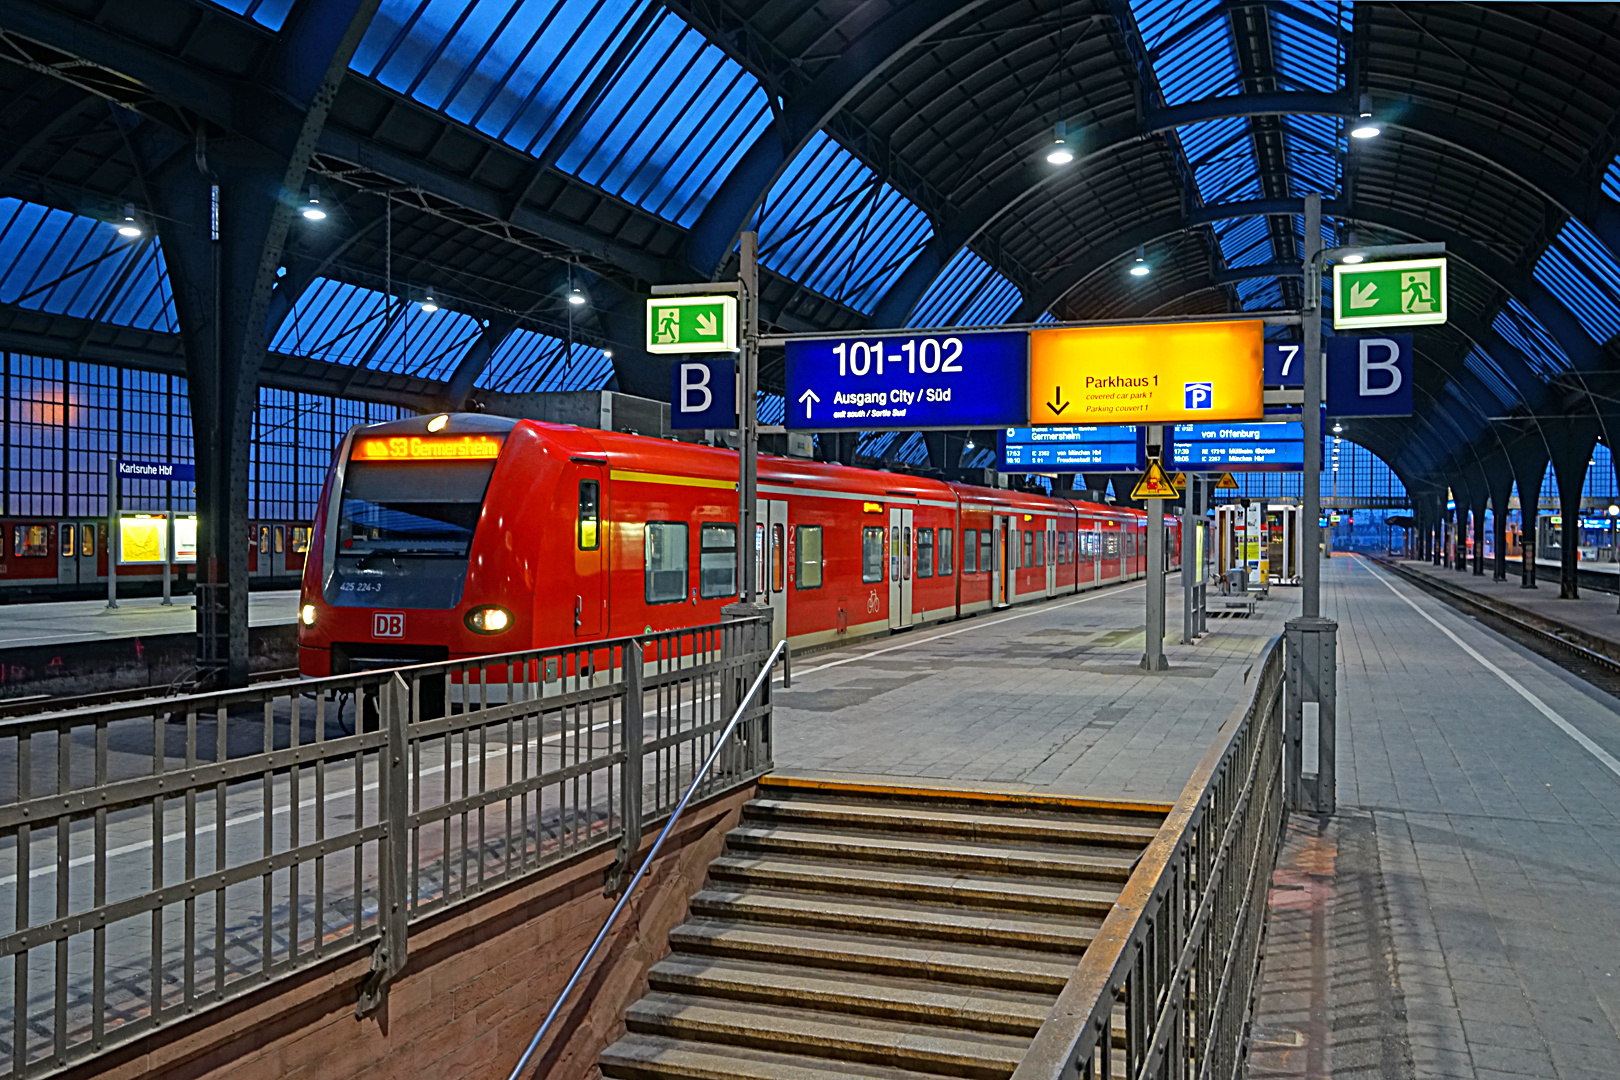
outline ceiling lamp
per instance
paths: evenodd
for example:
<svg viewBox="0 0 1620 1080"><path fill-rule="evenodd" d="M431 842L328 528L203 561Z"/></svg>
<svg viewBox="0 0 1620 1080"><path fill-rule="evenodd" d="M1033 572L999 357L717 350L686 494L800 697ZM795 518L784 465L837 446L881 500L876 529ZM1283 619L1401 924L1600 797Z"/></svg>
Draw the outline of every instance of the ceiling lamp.
<svg viewBox="0 0 1620 1080"><path fill-rule="evenodd" d="M422 311L429 314L437 312L439 308L430 286L425 297L420 305Z"/></svg>
<svg viewBox="0 0 1620 1080"><path fill-rule="evenodd" d="M1145 258L1145 247L1139 247L1136 257L1129 270L1130 275L1137 277L1144 277L1150 274L1151 268Z"/></svg>
<svg viewBox="0 0 1620 1080"><path fill-rule="evenodd" d="M1060 120L1055 126L1054 133L1054 144L1047 150L1046 159L1050 164L1062 166L1071 163L1075 156L1066 139L1066 123Z"/></svg>
<svg viewBox="0 0 1620 1080"><path fill-rule="evenodd" d="M1342 424L1336 423L1332 430L1335 435L1342 433L1343 429Z"/></svg>
<svg viewBox="0 0 1620 1080"><path fill-rule="evenodd" d="M571 289L568 295L568 302L572 305L578 306L586 304L586 298L582 291L576 286Z"/></svg>
<svg viewBox="0 0 1620 1080"><path fill-rule="evenodd" d="M315 185L311 185L309 199L301 211L302 215L306 220L315 221L322 221L328 216L320 204L318 196L318 190Z"/></svg>
<svg viewBox="0 0 1620 1080"><path fill-rule="evenodd" d="M116 228L119 235L128 238L136 238L141 236L143 231L135 217L132 203L125 203L122 222Z"/></svg>
<svg viewBox="0 0 1620 1080"><path fill-rule="evenodd" d="M1381 133L1381 125L1372 118L1370 94L1363 94L1361 98L1359 115L1350 130L1351 137L1362 139L1368 139L1376 137Z"/></svg>

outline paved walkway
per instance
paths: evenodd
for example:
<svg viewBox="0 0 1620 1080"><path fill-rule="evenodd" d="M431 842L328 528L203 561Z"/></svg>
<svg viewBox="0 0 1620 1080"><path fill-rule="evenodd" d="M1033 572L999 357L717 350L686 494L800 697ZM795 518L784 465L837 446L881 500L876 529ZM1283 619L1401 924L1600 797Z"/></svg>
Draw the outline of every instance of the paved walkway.
<svg viewBox="0 0 1620 1080"><path fill-rule="evenodd" d="M1489 564L1483 576L1436 566L1426 561L1403 561L1403 568L1430 576L1447 585L1468 590L1498 603L1506 603L1543 619L1564 624L1588 634L1620 644L1620 615L1615 594L1584 589L1577 599L1558 599L1557 567L1553 568L1552 577L1541 576L1535 589L1521 588L1518 564L1510 564L1508 580L1504 582L1492 581Z"/></svg>
<svg viewBox="0 0 1620 1080"><path fill-rule="evenodd" d="M1272 891L1266 969L1249 1076L1540 1078L1595 1080L1620 1073L1620 703L1362 558L1335 558L1324 568L1324 614L1340 621L1340 813L1326 822L1296 817Z"/></svg>
<svg viewBox="0 0 1620 1080"><path fill-rule="evenodd" d="M776 759L779 771L859 779L904 780L1173 802L1222 721L1250 693L1245 676L1267 641L1298 608L1298 589L1275 588L1252 618L1210 618L1210 632L1196 645L1180 646L1180 591L1170 589L1171 633L1164 648L1173 668L1167 673L1149 674L1137 667L1145 643L1144 585L1137 583L915 631L805 662L794 672L794 688L776 695Z"/></svg>
<svg viewBox="0 0 1620 1080"><path fill-rule="evenodd" d="M105 599L0 605L0 648L102 640L111 638L192 632L195 628L195 611L191 595L175 597L171 607L161 606L161 597L120 598L118 609L108 610ZM298 590L251 592L249 596L249 626L292 624L296 618Z"/></svg>

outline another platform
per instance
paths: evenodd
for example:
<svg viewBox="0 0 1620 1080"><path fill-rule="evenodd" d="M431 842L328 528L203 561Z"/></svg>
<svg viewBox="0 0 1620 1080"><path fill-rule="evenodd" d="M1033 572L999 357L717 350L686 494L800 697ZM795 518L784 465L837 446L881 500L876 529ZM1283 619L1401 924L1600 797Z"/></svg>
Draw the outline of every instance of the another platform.
<svg viewBox="0 0 1620 1080"><path fill-rule="evenodd" d="M1492 606L1523 614L1549 629L1571 631L1572 639L1620 660L1620 615L1615 594L1583 591L1577 599L1559 599L1555 565L1553 578L1541 577L1535 589L1522 589L1517 565L1513 564L1506 582L1492 581L1489 564L1484 575L1436 566L1426 561L1401 561L1398 565L1403 570L1421 575L1445 587L1463 590Z"/></svg>
<svg viewBox="0 0 1620 1080"><path fill-rule="evenodd" d="M105 599L40 603L20 603L0 607L0 649L188 632L195 631L195 611L191 595L175 597L171 607L162 607L160 597L120 599L118 609L107 609ZM297 615L298 590L249 593L249 625L255 627L293 624Z"/></svg>

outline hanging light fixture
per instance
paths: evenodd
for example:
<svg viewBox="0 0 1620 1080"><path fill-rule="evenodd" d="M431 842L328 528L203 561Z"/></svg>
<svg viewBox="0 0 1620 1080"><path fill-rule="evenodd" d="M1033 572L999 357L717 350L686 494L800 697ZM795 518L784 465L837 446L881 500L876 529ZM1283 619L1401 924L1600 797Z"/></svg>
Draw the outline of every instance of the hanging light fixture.
<svg viewBox="0 0 1620 1080"><path fill-rule="evenodd" d="M144 232L135 217L132 203L125 203L122 221L117 226L118 235L128 238L139 238Z"/></svg>
<svg viewBox="0 0 1620 1080"><path fill-rule="evenodd" d="M1066 138L1066 123L1058 120L1054 130L1054 142L1047 152L1046 159L1050 164L1062 166L1071 163L1075 156Z"/></svg>
<svg viewBox="0 0 1620 1080"><path fill-rule="evenodd" d="M611 359L613 357L613 353L612 349L603 349L602 352L604 357Z"/></svg>
<svg viewBox="0 0 1620 1080"><path fill-rule="evenodd" d="M1358 251L1353 251L1340 256L1338 262L1347 265L1355 265L1363 262L1365 258L1364 254ZM1350 248L1356 247L1359 243L1356 232L1352 229L1347 232L1345 247Z"/></svg>
<svg viewBox="0 0 1620 1080"><path fill-rule="evenodd" d="M574 264L570 261L568 270L569 288L567 299L569 304L575 306L583 306L587 301L587 297L574 282Z"/></svg>
<svg viewBox="0 0 1620 1080"><path fill-rule="evenodd" d="M1135 259L1129 269L1129 273L1135 277L1145 277L1151 273L1151 267L1145 258L1145 246L1139 248Z"/></svg>
<svg viewBox="0 0 1620 1080"><path fill-rule="evenodd" d="M1372 116L1370 94L1361 94L1359 116L1349 132L1352 138L1363 139L1368 139L1376 137L1381 133L1381 126Z"/></svg>
<svg viewBox="0 0 1620 1080"><path fill-rule="evenodd" d="M425 313L431 314L438 311L439 307L433 294L433 291L430 285L425 296L420 305L421 310Z"/></svg>
<svg viewBox="0 0 1620 1080"><path fill-rule="evenodd" d="M307 202L301 211L303 217L310 221L322 221L328 216L321 206L316 185L312 184Z"/></svg>

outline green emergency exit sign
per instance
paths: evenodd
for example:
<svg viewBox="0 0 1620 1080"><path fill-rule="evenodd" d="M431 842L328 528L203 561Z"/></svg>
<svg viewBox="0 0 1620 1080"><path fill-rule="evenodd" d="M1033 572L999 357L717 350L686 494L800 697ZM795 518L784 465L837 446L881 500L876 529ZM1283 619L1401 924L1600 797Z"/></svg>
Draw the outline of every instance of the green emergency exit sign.
<svg viewBox="0 0 1620 1080"><path fill-rule="evenodd" d="M737 297L722 295L678 296L654 296L647 301L647 334L646 349L648 353L683 354L738 351Z"/></svg>
<svg viewBox="0 0 1620 1080"><path fill-rule="evenodd" d="M1434 258L1353 265L1336 264L1333 269L1334 329L1370 328L1445 323L1447 319L1446 259Z"/></svg>

